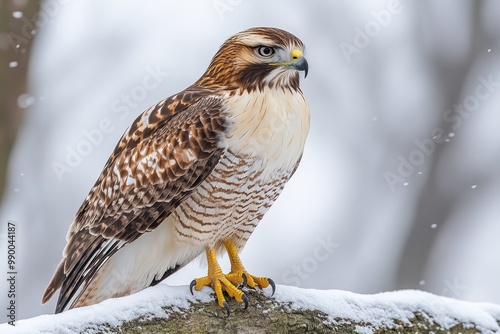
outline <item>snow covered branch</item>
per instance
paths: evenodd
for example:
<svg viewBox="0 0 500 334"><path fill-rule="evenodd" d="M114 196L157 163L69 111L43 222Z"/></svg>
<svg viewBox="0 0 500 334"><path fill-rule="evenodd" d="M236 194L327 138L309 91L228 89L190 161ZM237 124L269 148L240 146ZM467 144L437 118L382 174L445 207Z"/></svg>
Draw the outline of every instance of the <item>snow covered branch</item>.
<svg viewBox="0 0 500 334"><path fill-rule="evenodd" d="M206 288L192 296L187 286L175 287L158 285L131 296L105 301L97 305L72 310L56 315L45 315L17 322L15 327L6 324L0 325L0 333L185 333L381 333L498 333L500 329L500 306L491 304L463 302L419 291L410 290L382 293L374 295L361 295L343 291L310 290L278 285L275 297L270 297L268 292L246 290L251 305L244 311L241 304L230 302L232 313L228 318L214 301L211 291Z"/></svg>

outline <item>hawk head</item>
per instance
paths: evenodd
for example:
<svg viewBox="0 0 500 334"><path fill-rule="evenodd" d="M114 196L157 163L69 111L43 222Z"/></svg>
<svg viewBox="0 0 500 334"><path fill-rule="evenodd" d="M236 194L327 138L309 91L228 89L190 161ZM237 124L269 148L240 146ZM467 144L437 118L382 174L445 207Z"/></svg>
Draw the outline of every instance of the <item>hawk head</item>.
<svg viewBox="0 0 500 334"><path fill-rule="evenodd" d="M223 44L213 58L207 70L195 85L209 87L220 87L226 89L246 91L262 90L266 87L273 88L279 87L299 90L299 76L298 71L305 71L305 77L308 72L308 64L303 55L304 45L300 39L286 31L275 28L258 27L243 31L232 36Z"/></svg>

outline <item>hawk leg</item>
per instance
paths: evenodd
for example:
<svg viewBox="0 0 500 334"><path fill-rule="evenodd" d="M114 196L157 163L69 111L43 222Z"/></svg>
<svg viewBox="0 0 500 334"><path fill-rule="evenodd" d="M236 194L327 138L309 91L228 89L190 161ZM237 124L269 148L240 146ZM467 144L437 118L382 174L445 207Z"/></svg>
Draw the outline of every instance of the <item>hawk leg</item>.
<svg viewBox="0 0 500 334"><path fill-rule="evenodd" d="M246 310L248 306L248 299L244 293L236 287L240 284L247 285L253 288L257 286L261 288L265 288L271 285L273 295L275 290L275 285L274 281L268 278L255 276L248 273L244 267L239 256L234 242L229 240L224 243L230 259L231 266L231 270L229 274L224 275L217 261L214 249L207 249L206 253L208 265L208 276L195 279L191 282L190 286L191 294L193 286L198 291L204 286L211 286L215 292L217 301L220 306L225 308L229 317L230 312L228 304L225 299L223 294L224 290L230 296L235 298L239 302L244 302Z"/></svg>

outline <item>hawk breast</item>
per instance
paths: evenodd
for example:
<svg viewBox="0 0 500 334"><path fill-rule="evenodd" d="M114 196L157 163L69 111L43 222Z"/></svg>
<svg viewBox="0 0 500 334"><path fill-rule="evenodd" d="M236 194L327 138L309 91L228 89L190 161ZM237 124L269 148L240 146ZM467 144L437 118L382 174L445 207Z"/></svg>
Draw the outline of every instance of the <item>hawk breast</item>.
<svg viewBox="0 0 500 334"><path fill-rule="evenodd" d="M225 116L228 120L227 137L225 143L230 150L243 157L250 157L256 160L263 160L264 171L263 178L272 178L275 172L281 170L291 171L295 168L295 164L302 154L310 124L310 116L309 107L301 91L286 89L265 87L260 91L247 92L227 98L225 103L227 107Z"/></svg>
<svg viewBox="0 0 500 334"><path fill-rule="evenodd" d="M189 243L201 243L216 247L221 241L231 237L240 248L244 245L258 223L277 198L294 171L301 157L309 127L309 109L306 101L300 92L265 89L261 92L244 93L226 98L224 115L228 122L225 139L220 143L227 149L212 172L203 182L174 212L170 218L174 220L175 232L178 240Z"/></svg>

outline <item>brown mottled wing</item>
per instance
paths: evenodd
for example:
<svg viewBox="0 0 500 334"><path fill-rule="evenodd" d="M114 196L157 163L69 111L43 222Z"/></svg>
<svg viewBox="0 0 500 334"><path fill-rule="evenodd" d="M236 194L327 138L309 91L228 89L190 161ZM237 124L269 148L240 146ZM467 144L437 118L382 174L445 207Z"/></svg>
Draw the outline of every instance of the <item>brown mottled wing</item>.
<svg viewBox="0 0 500 334"><path fill-rule="evenodd" d="M67 307L77 291L85 287L105 261L124 245L136 239L143 233L153 230L209 175L219 160L223 152L219 142L226 128L226 122L220 113L223 108L221 98L214 96L208 96L199 98L184 110L174 110L180 104L175 104L168 119L163 118L161 122L153 122L158 115L161 103L145 111L134 123L124 135L104 168L102 173L77 213L68 235L68 243L64 251L64 258L48 287L43 299L47 300L61 286L56 312L60 312Z"/></svg>

